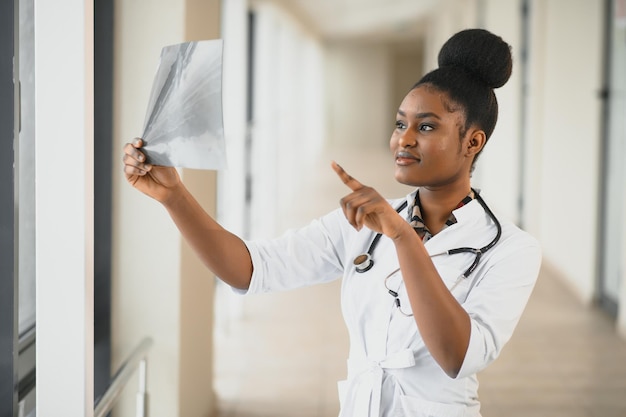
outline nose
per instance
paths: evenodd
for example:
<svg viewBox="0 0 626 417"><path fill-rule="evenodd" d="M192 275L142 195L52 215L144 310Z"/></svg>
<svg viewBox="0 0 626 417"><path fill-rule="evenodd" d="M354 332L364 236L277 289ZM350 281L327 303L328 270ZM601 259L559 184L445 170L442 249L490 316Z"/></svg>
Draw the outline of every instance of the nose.
<svg viewBox="0 0 626 417"><path fill-rule="evenodd" d="M416 146L417 141L416 138L415 134L408 129L406 129L399 134L398 141L398 146L404 148L408 148Z"/></svg>

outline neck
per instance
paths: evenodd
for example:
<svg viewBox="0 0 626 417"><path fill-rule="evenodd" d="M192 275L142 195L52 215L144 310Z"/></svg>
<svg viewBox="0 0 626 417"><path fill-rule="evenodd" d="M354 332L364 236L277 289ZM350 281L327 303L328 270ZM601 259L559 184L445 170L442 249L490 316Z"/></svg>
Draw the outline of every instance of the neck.
<svg viewBox="0 0 626 417"><path fill-rule="evenodd" d="M439 188L420 187L419 194L423 219L426 226L431 233L435 234L442 230L447 220L452 212L463 198L467 196L470 191L470 186L469 181L456 185L452 188L438 189Z"/></svg>

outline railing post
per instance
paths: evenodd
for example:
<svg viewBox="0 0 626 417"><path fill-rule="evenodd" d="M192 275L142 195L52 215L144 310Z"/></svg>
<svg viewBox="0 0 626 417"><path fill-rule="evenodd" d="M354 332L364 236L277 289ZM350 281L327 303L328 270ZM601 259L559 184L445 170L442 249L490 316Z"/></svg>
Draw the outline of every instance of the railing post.
<svg viewBox="0 0 626 417"><path fill-rule="evenodd" d="M146 390L147 378L147 359L144 357L139 364L138 375L139 385L139 389L136 398L136 417L147 417L147 394Z"/></svg>

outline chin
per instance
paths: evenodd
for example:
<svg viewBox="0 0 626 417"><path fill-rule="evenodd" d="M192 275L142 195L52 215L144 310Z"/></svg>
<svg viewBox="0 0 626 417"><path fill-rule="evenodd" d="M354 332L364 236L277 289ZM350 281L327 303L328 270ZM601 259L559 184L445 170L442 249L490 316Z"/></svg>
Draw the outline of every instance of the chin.
<svg viewBox="0 0 626 417"><path fill-rule="evenodd" d="M416 187L421 185L421 183L412 179L408 178L400 173L396 172L394 176L395 179L398 183L409 186Z"/></svg>

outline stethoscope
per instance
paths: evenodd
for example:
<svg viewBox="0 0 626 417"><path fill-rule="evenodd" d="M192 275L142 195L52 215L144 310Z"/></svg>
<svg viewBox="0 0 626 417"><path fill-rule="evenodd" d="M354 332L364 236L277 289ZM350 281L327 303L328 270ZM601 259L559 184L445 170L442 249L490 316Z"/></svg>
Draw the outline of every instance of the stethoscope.
<svg viewBox="0 0 626 417"><path fill-rule="evenodd" d="M433 256L446 254L451 255L461 253L471 253L475 255L474 260L467 270L461 276L466 279L477 267L483 254L496 245L500 238L502 233L502 228L497 218L476 190L472 188L476 199L480 204L496 226L497 232L495 236L490 243L480 248L463 247L452 249L437 254L431 255ZM356 257L353 262L357 273L362 273L369 271L374 266L373 252L382 236L382 233L377 233L371 243L366 253L361 254ZM406 200L395 210L399 213L408 206Z"/></svg>

